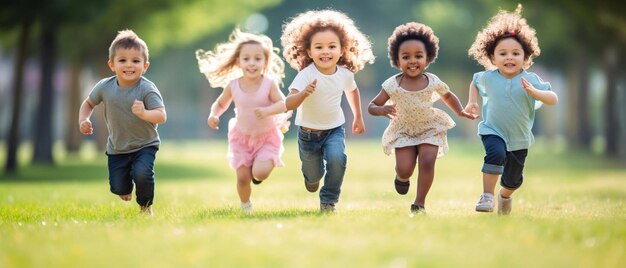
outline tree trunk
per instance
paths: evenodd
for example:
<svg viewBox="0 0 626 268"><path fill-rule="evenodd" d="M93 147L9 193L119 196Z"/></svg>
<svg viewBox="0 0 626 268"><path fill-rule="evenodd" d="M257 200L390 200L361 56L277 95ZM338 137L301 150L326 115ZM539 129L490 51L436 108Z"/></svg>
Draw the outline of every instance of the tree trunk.
<svg viewBox="0 0 626 268"><path fill-rule="evenodd" d="M76 59L71 62L69 77L70 83L68 93L68 99L66 123L67 124L66 133L66 149L68 153L75 153L79 151L82 139L78 123L78 117L81 101L81 88L80 84L81 78L81 68L82 68L80 60Z"/></svg>
<svg viewBox="0 0 626 268"><path fill-rule="evenodd" d="M32 27L33 21L29 19L22 24L17 45L17 52L15 58L13 84L13 106L11 119L11 123L8 136L8 148L5 169L6 173L12 174L16 172L17 168L17 152L20 141L20 135L19 131L21 118L22 102L23 80L24 67L26 59L26 53L30 45L29 38Z"/></svg>
<svg viewBox="0 0 626 268"><path fill-rule="evenodd" d="M617 110L617 76L618 58L619 60L618 50L611 46L606 52L604 59L604 63L606 84L605 112L604 118L605 122L605 140L606 142L605 155L611 157L615 157L618 155L619 147L620 123Z"/></svg>
<svg viewBox="0 0 626 268"><path fill-rule="evenodd" d="M589 55L584 48L580 48L576 54L574 67L575 69L575 74L577 81L575 90L576 98L574 105L570 110L569 116L573 116L574 120L578 120L577 128L576 130L577 136L574 142L575 148L587 151L590 150L592 135L590 122L589 103L589 80L590 70L589 66L590 64Z"/></svg>
<svg viewBox="0 0 626 268"><path fill-rule="evenodd" d="M35 121L35 138L33 160L34 163L47 164L53 164L52 147L53 143L52 132L52 116L54 103L53 78L56 55L56 34L57 29L55 24L51 21L43 20L41 36L41 66L42 74L39 103L37 113L37 117Z"/></svg>

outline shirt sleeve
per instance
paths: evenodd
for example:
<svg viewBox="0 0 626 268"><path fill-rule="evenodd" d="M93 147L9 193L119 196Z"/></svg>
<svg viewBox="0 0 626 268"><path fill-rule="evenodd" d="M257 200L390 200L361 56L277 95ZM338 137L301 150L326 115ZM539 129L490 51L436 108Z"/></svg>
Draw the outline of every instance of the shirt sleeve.
<svg viewBox="0 0 626 268"><path fill-rule="evenodd" d="M357 86L356 82L354 78L354 73L347 71L346 78L346 86L344 89L345 92L351 92L357 88Z"/></svg>
<svg viewBox="0 0 626 268"><path fill-rule="evenodd" d="M158 108L164 107L164 104L163 99L160 93L156 87L157 86L151 85L147 88L147 89L143 99L144 104L146 108L146 109L150 110Z"/></svg>
<svg viewBox="0 0 626 268"><path fill-rule="evenodd" d="M485 93L483 82L482 84L483 79L482 78L485 73L483 70L482 72L474 73L472 82L476 87L480 96L485 97L486 95L486 91Z"/></svg>
<svg viewBox="0 0 626 268"><path fill-rule="evenodd" d="M103 79L104 80L100 80L93 88L89 95L89 98L91 102L95 105L97 105L101 103L102 101L102 84L103 84L105 80Z"/></svg>
<svg viewBox="0 0 626 268"><path fill-rule="evenodd" d="M288 89L290 92L292 88L298 91L303 91L310 82L309 79L308 75L306 75L305 71L299 71L296 76L290 85Z"/></svg>
<svg viewBox="0 0 626 268"><path fill-rule="evenodd" d="M551 91L551 84L548 82L543 81L539 76L533 73L531 77L532 77L532 80L530 81L533 86L539 90L546 91Z"/></svg>

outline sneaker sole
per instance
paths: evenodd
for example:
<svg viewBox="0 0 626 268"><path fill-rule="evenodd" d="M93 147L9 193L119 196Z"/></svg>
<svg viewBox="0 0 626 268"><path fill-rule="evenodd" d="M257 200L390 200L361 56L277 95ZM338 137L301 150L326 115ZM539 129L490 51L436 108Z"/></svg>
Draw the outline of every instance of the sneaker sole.
<svg viewBox="0 0 626 268"><path fill-rule="evenodd" d="M478 212L493 212L493 207L478 207L478 206L474 209Z"/></svg>

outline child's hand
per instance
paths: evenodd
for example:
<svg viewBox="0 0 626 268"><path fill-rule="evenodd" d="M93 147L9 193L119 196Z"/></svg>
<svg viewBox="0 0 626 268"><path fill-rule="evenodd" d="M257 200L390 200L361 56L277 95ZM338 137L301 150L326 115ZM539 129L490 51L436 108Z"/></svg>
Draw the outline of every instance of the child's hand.
<svg viewBox="0 0 626 268"><path fill-rule="evenodd" d="M210 115L208 118L207 122L210 128L217 130L219 129L218 125L220 121L218 116Z"/></svg>
<svg viewBox="0 0 626 268"><path fill-rule="evenodd" d="M481 115L466 112L464 109L459 115L461 117L465 117L473 120L479 118L480 116Z"/></svg>
<svg viewBox="0 0 626 268"><path fill-rule="evenodd" d="M474 102L472 103L468 103L464 109L463 112L469 114L478 115L479 113L479 107L478 103Z"/></svg>
<svg viewBox="0 0 626 268"><path fill-rule="evenodd" d="M359 121L359 119L354 119L352 126L352 133L357 134L361 134L365 133L364 120L363 122L362 117Z"/></svg>
<svg viewBox="0 0 626 268"><path fill-rule="evenodd" d="M255 109L254 108L254 113L257 119L261 120L267 116L266 109L262 108L263 107L259 107Z"/></svg>
<svg viewBox="0 0 626 268"><path fill-rule="evenodd" d="M303 95L304 93L306 98L307 97L315 92L316 88L317 79L314 79L302 92Z"/></svg>
<svg viewBox="0 0 626 268"><path fill-rule="evenodd" d="M381 115L382 115L390 119L393 119L396 115L396 111L395 104L393 105L385 105L380 107Z"/></svg>
<svg viewBox="0 0 626 268"><path fill-rule="evenodd" d="M138 100L135 100L131 108L132 113L141 118L141 117L145 111L145 107L143 102Z"/></svg>
<svg viewBox="0 0 626 268"><path fill-rule="evenodd" d="M534 97L534 93L538 90L524 78L522 76L521 80L522 86L526 91L529 95Z"/></svg>
<svg viewBox="0 0 626 268"><path fill-rule="evenodd" d="M93 131L92 124L89 119L86 119L81 122L80 123L80 131L82 134L89 135L93 134Z"/></svg>

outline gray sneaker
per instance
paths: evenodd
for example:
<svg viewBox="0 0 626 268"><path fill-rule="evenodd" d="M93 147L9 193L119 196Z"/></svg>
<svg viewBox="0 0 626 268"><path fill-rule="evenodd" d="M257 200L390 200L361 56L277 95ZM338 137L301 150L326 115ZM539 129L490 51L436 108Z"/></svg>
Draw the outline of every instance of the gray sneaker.
<svg viewBox="0 0 626 268"><path fill-rule="evenodd" d="M493 212L494 204L494 198L493 194L487 193L483 193L480 197L480 199L476 205L475 210L478 212Z"/></svg>
<svg viewBox="0 0 626 268"><path fill-rule="evenodd" d="M335 205L336 204L330 203L321 203L320 206L320 212L325 213L332 213L336 212Z"/></svg>
<svg viewBox="0 0 626 268"><path fill-rule="evenodd" d="M509 215L512 209L512 197L505 198L498 194L499 198L498 199L498 208L497 213L500 215Z"/></svg>

